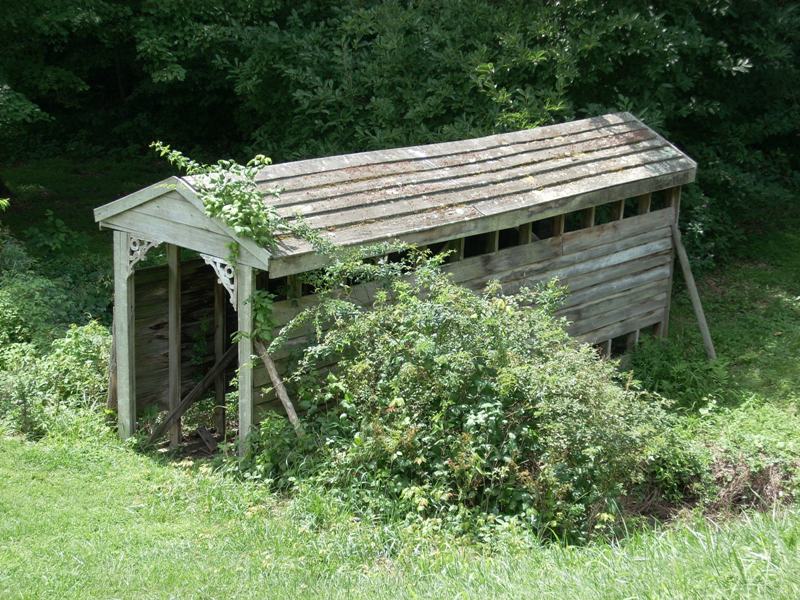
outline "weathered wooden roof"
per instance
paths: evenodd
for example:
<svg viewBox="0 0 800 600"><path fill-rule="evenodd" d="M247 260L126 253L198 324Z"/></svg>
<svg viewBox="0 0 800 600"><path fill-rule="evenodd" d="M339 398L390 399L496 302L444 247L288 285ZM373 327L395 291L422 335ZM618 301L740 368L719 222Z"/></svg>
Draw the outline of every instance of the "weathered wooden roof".
<svg viewBox="0 0 800 600"><path fill-rule="evenodd" d="M696 163L629 113L615 113L578 121L467 140L298 161L268 166L257 177L268 201L287 219L301 214L308 224L339 245L358 245L393 239L425 244L511 227L534 220L692 182L696 172ZM245 261L256 267L269 269L271 278L321 267L325 259L315 255L307 242L289 237L280 238L277 250L268 255L247 240L239 240L229 229L207 217L191 188L191 178L173 178L97 209L94 216L103 226L122 229L146 237L151 227L159 230L157 239L214 254L226 235L243 243ZM179 222L183 227L178 239L168 239L174 230L167 222ZM268 191L281 190L277 197Z"/></svg>
<svg viewBox="0 0 800 600"><path fill-rule="evenodd" d="M530 220L694 181L696 163L629 113L615 113L584 120L468 140L299 161L265 167L258 179L263 189L281 189L278 197L266 196L285 218L299 213L313 227L341 245L360 244L395 238L423 244L517 225ZM271 259L272 275L306 270L313 261L308 255L312 249L302 240L283 238Z"/></svg>

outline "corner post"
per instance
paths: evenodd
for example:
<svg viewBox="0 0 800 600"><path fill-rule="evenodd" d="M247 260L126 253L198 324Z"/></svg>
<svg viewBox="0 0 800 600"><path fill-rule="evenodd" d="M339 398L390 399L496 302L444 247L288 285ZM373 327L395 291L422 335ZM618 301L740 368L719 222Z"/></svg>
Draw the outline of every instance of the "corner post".
<svg viewBox="0 0 800 600"><path fill-rule="evenodd" d="M113 333L114 352L116 359L116 370L118 429L121 439L127 439L135 432L136 424L135 345L134 305L135 289L129 257L131 241L128 233L114 230L113 237L114 288Z"/></svg>
<svg viewBox="0 0 800 600"><path fill-rule="evenodd" d="M237 286L236 297L239 335L238 348L238 361L239 369L238 373L239 399L238 407L239 419L239 454L243 455L246 449L247 437L252 427L254 409L252 356L253 352L253 341L251 336L253 327L253 313L250 298L254 289L254 275L253 268L247 265L239 264L237 268Z"/></svg>
<svg viewBox="0 0 800 600"><path fill-rule="evenodd" d="M168 396L169 411L175 410L181 402L182 382L181 368L182 364L181 350L182 346L181 337L181 279L180 248L172 244L167 244L166 249L168 268ZM170 447L176 447L181 441L181 422L179 417L169 429L169 439Z"/></svg>
<svg viewBox="0 0 800 600"><path fill-rule="evenodd" d="M671 254L669 277L669 284L666 303L663 320L656 325L656 335L659 337L667 337L668 333L671 304L671 299L674 276L674 270L676 254L675 244L673 243ZM678 225L679 216L681 193L681 186L670 188L669 193L670 210L673 212L671 224Z"/></svg>
<svg viewBox="0 0 800 600"><path fill-rule="evenodd" d="M223 286L217 282L214 282L214 340L215 362L219 362L222 358L225 352L226 304L225 290ZM216 377L214 382L215 392L214 424L218 435L225 436L226 419L225 396L225 377L224 372Z"/></svg>

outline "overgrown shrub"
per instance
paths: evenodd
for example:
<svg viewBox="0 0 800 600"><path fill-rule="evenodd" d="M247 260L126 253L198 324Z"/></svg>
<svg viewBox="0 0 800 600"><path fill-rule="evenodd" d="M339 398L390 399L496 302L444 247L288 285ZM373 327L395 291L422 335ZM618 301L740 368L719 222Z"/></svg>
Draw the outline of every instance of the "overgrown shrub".
<svg viewBox="0 0 800 600"><path fill-rule="evenodd" d="M32 342L42 350L47 349L54 338L61 336L72 323L85 323L93 318L105 318L111 294L111 284L108 265L100 257L89 257L76 261L73 257L79 254L74 248L64 256L60 253L40 259L30 253L27 246L0 227L0 345Z"/></svg>
<svg viewBox="0 0 800 600"><path fill-rule="evenodd" d="M659 400L620 380L613 364L600 360L591 348L572 342L552 314L558 294L555 287L508 298L495 286L478 295L453 283L433 264L425 263L411 280L396 280L379 292L368 313L338 300L331 325L306 352L295 376L309 434L299 442L280 416L262 422L252 459L255 470L285 487L300 479L339 491L367 513L384 517L405 516L469 529L487 522L521 521L537 533L582 538L614 521L617 501L636 483L643 480L652 457L647 450L657 435L667 435L668 419ZM314 366L327 363L336 356L340 362L325 375L315 375Z"/></svg>
<svg viewBox="0 0 800 600"><path fill-rule="evenodd" d="M34 345L29 343L14 343L0 347L0 419L7 429L35 437L69 431L94 436L105 435L102 407L107 395L107 376L110 336L107 328L95 322L82 326L71 326L65 336L54 341L49 352L42 355Z"/></svg>

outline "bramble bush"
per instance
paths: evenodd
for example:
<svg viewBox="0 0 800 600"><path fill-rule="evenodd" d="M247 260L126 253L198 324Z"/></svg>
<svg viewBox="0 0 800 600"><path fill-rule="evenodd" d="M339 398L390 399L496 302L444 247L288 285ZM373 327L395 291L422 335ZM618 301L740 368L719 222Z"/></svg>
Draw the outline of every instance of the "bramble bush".
<svg viewBox="0 0 800 600"><path fill-rule="evenodd" d="M556 286L506 297L493 285L480 295L456 285L431 261L421 260L411 278L395 278L376 293L374 305L366 312L340 299L331 307L313 309L328 319L330 327L320 331L291 378L305 413L306 436L299 441L283 416L268 417L260 426L249 461L252 471L281 487L313 484L338 492L367 515L452 527L463 531L515 521L538 534L580 539L614 525L618 501L643 480L661 458L653 449L670 436L670 419L658 397L639 391L630 381L623 381L612 363L600 360L591 348L570 340L553 312L561 294ZM314 368L335 359L339 362L325 374Z"/></svg>
<svg viewBox="0 0 800 600"><path fill-rule="evenodd" d="M79 435L105 436L107 432L101 407L107 396L110 333L106 327L93 320L83 325L68 324L79 319L84 321L82 296L68 286L66 276L53 279L42 274L39 262L30 255L24 245L0 228L0 422L6 430L37 437L70 431Z"/></svg>
<svg viewBox="0 0 800 600"><path fill-rule="evenodd" d="M3 346L0 352L0 420L6 429L36 438L48 434L69 433L80 436L103 437L107 435L102 409L107 395L108 377L107 373L110 344L110 334L107 328L95 322L86 325L70 327L65 336L54 340L48 353L43 353L31 343L15 343Z"/></svg>

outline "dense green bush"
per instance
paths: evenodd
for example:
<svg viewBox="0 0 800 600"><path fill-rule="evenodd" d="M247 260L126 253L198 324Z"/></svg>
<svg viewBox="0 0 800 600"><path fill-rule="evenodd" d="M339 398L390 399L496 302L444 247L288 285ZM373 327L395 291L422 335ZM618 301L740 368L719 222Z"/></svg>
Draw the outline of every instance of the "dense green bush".
<svg viewBox="0 0 800 600"><path fill-rule="evenodd" d="M412 281L396 281L379 293L369 313L336 303L334 323L306 353L295 376L309 434L299 443L281 416L262 422L252 459L256 472L280 485L290 485L299 479L339 491L366 512L383 517L400 516L467 528L514 518L538 533L581 538L614 522L617 502L647 475L657 437L669 437L667 416L659 400L620 380L613 364L600 360L591 348L573 343L551 314L556 302L556 288L506 297L494 287L479 295L454 284L431 263L418 269ZM326 363L336 355L340 363L325 376L316 375L313 366Z"/></svg>
<svg viewBox="0 0 800 600"><path fill-rule="evenodd" d="M101 408L107 395L110 336L108 329L94 321L86 325L70 327L65 336L54 340L49 352L42 354L30 343L4 344L0 350L0 420L7 429L36 437L72 430L76 434L99 436L106 435Z"/></svg>
<svg viewBox="0 0 800 600"><path fill-rule="evenodd" d="M110 335L106 327L92 320L82 326L71 323L88 321L86 296L64 267L57 276L46 277L47 269L29 253L26 247L0 227L0 420L6 429L34 436L38 436L77 427L83 434L104 435L103 416L99 409L107 394ZM93 293L100 296L104 291L100 288Z"/></svg>

